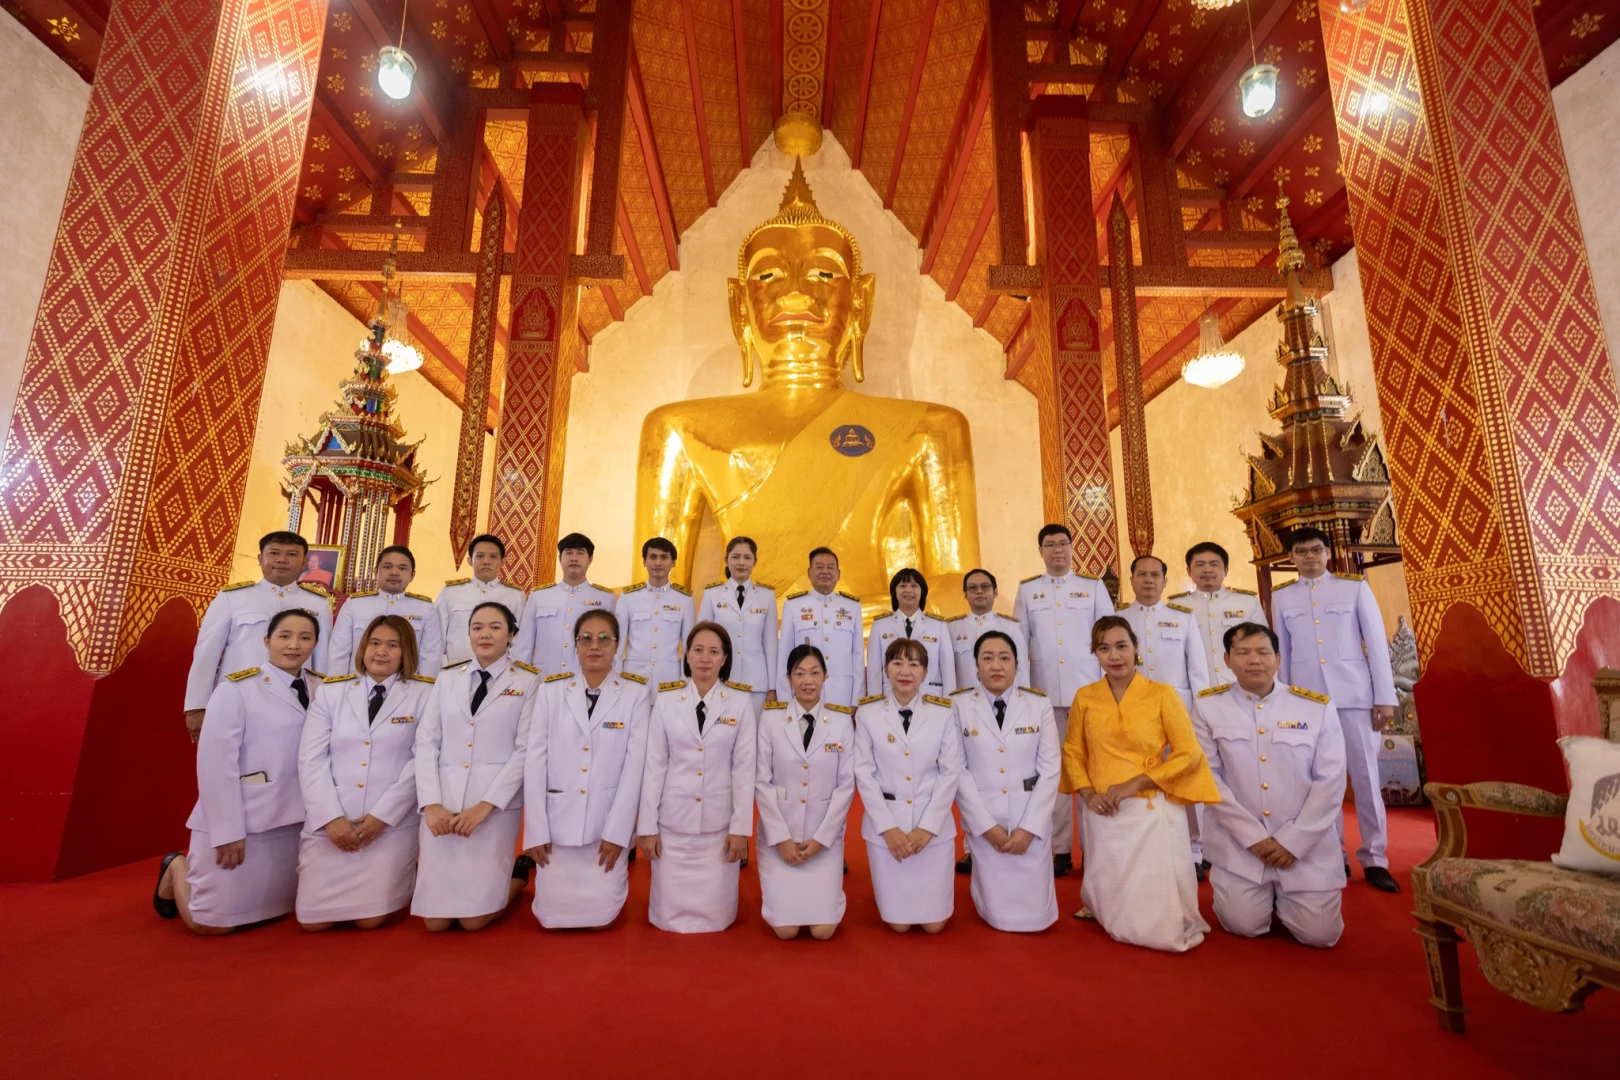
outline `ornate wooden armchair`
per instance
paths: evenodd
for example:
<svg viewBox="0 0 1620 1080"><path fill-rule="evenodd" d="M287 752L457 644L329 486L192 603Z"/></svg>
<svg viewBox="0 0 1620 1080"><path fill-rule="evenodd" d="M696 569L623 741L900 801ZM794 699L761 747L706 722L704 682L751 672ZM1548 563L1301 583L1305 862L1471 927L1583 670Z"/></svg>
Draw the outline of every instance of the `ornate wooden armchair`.
<svg viewBox="0 0 1620 1080"><path fill-rule="evenodd" d="M1546 817L1563 817L1567 798L1524 785L1492 782L1461 785L1430 783L1424 787L1437 816L1438 840L1434 853L1412 873L1419 936L1423 939L1432 989L1431 1000L1443 1030L1465 1031L1457 952L1460 928L1474 949L1487 980L1500 991L1528 1004L1553 1012L1579 1012L1586 996L1601 986L1620 990L1620 878L1560 869L1549 862L1468 859L1464 807Z"/></svg>

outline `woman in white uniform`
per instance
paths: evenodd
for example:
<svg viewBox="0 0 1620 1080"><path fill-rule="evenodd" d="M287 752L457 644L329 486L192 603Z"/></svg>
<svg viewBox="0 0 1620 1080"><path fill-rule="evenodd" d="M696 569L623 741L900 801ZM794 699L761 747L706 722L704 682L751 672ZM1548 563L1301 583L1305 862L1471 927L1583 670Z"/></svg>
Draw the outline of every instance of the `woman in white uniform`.
<svg viewBox="0 0 1620 1080"><path fill-rule="evenodd" d="M976 685L954 693L955 724L962 734L965 764L956 796L971 859L971 894L978 915L994 928L1006 931L1042 931L1059 918L1051 860L1051 822L1061 771L1060 748L1051 704L1043 692L1014 686L1019 660L1013 638L1002 631L987 631L975 641Z"/></svg>
<svg viewBox="0 0 1620 1080"><path fill-rule="evenodd" d="M843 862L844 836L855 785L853 709L820 701L826 677L825 658L817 647L801 643L788 656L788 677L794 700L789 703L767 703L761 717L757 752L755 797L759 812L758 860L764 920L782 940L793 939L806 925L816 940L830 939L844 915Z"/></svg>
<svg viewBox="0 0 1620 1080"><path fill-rule="evenodd" d="M633 838L640 797L652 696L642 675L613 671L621 628L615 613L598 609L579 616L574 625L574 655L580 673L564 672L546 676L530 727L525 774L524 841L536 865L534 913L541 926L549 929L604 928L618 917L628 894L628 859L621 857Z"/></svg>
<svg viewBox="0 0 1620 1080"><path fill-rule="evenodd" d="M418 644L411 622L400 615L378 615L367 623L352 661L357 672L328 676L304 726L298 766L307 818L300 842L296 918L305 931L320 932L350 920L360 929L374 929L408 907L414 886L418 851L418 821L414 751L417 723L422 719L434 679L417 674Z"/></svg>
<svg viewBox="0 0 1620 1080"><path fill-rule="evenodd" d="M943 929L954 908L954 841L957 829L951 811L964 761L960 733L954 721L950 699L920 694L927 672L927 654L920 642L901 638L888 646L883 667L892 693L863 698L856 714L856 780L863 804L862 836L867 846L875 896L881 917L894 931L905 932L915 924L932 934Z"/></svg>
<svg viewBox="0 0 1620 1080"><path fill-rule="evenodd" d="M201 935L225 935L237 927L282 916L293 910L297 889L298 846L304 811L298 777L298 751L307 711L323 676L303 666L315 650L320 630L315 614L292 607L272 616L266 636L267 665L230 673L212 692L197 748L198 800L186 824L191 829L190 856L175 851L162 860L153 902L160 917L180 917L188 928Z"/></svg>
<svg viewBox="0 0 1620 1080"><path fill-rule="evenodd" d="M776 700L778 628L778 609L775 591L751 580L757 560L757 547L751 538L739 535L728 542L725 555L726 579L704 588L697 613L698 622L711 621L724 626L731 638L735 654L731 680L749 686L756 713L768 701Z"/></svg>
<svg viewBox="0 0 1620 1080"><path fill-rule="evenodd" d="M514 613L502 604L488 601L474 608L469 619L469 638L473 659L443 666L418 729L415 750L417 796L422 812L419 863L411 913L424 918L428 931L441 932L457 922L466 930L480 930L500 915L526 884L532 861L525 856L512 861L522 821L522 790L528 732L540 684L537 669L506 656L517 629Z"/></svg>
<svg viewBox="0 0 1620 1080"><path fill-rule="evenodd" d="M956 689L958 681L954 671L955 656L947 624L941 619L924 611L928 594L927 581L920 572L911 568L904 568L894 573L890 583L892 611L874 619L869 636L866 666L866 682L869 695L885 693L890 689L886 680L884 658L888 648L894 641L908 638L921 643L927 655L927 671L921 693L943 696Z"/></svg>
<svg viewBox="0 0 1620 1080"><path fill-rule="evenodd" d="M727 631L717 623L698 623L687 636L684 668L689 678L660 684L653 709L638 826L640 851L651 863L650 922L661 929L685 933L721 932L734 922L738 904L739 862L746 856L753 827L756 739L756 719L749 693L728 682L733 650Z"/></svg>

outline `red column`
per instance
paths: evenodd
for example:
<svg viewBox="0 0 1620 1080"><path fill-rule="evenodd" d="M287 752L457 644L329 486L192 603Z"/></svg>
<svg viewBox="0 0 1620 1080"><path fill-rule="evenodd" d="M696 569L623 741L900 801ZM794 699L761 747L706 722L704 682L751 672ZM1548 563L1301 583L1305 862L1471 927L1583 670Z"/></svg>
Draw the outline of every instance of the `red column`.
<svg viewBox="0 0 1620 1080"><path fill-rule="evenodd" d="M195 788L181 712L184 678L202 609L226 578L234 545L325 21L326 0L122 0L113 7L0 470L0 651L28 683L0 712L0 818L13 823L0 840L0 880L41 880L109 866L179 842Z"/></svg>
<svg viewBox="0 0 1620 1080"><path fill-rule="evenodd" d="M1336 0L1320 0L1321 13L1414 620L1426 670L1416 695L1431 778L1445 781L1517 780L1563 791L1564 773L1554 740L1563 734L1598 734L1592 674L1620 661L1620 410L1530 0L1375 0L1359 15L1340 14ZM1495 841L1544 856L1548 839L1499 833Z"/></svg>
<svg viewBox="0 0 1620 1080"><path fill-rule="evenodd" d="M579 241L579 206L585 152L589 138L577 85L536 83L531 92L525 177L516 244L516 266L510 296L510 332L501 419L497 437L489 528L507 544L507 576L512 583L527 588L553 581L569 393L579 347L577 312L579 286L571 275L571 258Z"/></svg>

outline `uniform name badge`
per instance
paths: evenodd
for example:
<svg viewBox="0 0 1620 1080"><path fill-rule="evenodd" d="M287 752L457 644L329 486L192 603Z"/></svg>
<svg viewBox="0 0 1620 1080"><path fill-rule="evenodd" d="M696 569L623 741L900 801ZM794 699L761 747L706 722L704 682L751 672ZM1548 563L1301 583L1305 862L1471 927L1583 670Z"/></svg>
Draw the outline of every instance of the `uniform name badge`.
<svg viewBox="0 0 1620 1080"><path fill-rule="evenodd" d="M1308 730L1309 724L1304 721L1280 721L1276 723L1276 727L1280 729L1297 730Z"/></svg>
<svg viewBox="0 0 1620 1080"><path fill-rule="evenodd" d="M412 723L416 721L414 716L392 717L390 722L396 724Z"/></svg>
<svg viewBox="0 0 1620 1080"><path fill-rule="evenodd" d="M729 718L725 717L719 717L713 723L729 726L736 726L738 723L738 719L734 717Z"/></svg>
<svg viewBox="0 0 1620 1080"><path fill-rule="evenodd" d="M509 688L501 691L500 697L513 696L523 696L524 691L519 688Z"/></svg>
<svg viewBox="0 0 1620 1080"><path fill-rule="evenodd" d="M1040 727L1036 726L1023 726L1014 728L1014 734L1033 734L1038 733Z"/></svg>
<svg viewBox="0 0 1620 1080"><path fill-rule="evenodd" d="M826 743L823 748L825 752L842 752L845 746L841 743Z"/></svg>
<svg viewBox="0 0 1620 1080"><path fill-rule="evenodd" d="M608 721L604 721L601 726L603 729L615 730L622 729L626 726L624 722Z"/></svg>

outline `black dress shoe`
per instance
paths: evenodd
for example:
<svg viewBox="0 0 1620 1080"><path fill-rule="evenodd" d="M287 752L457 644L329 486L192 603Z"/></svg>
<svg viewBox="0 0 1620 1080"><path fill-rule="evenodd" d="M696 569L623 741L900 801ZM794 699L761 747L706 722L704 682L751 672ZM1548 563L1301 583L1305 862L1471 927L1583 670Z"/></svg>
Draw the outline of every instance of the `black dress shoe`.
<svg viewBox="0 0 1620 1080"><path fill-rule="evenodd" d="M955 872L959 874L970 874L972 870L972 858L971 853L966 853L955 863Z"/></svg>
<svg viewBox="0 0 1620 1080"><path fill-rule="evenodd" d="M1352 867L1347 857L1344 862L1344 874L1347 880L1347 881L1352 879Z"/></svg>
<svg viewBox="0 0 1620 1080"><path fill-rule="evenodd" d="M159 895L159 890L172 862L182 854L178 852L172 852L161 859L159 872L153 895L153 905L156 912L163 919L171 920L179 916L177 901L172 898L164 898Z"/></svg>
<svg viewBox="0 0 1620 1080"><path fill-rule="evenodd" d="M850 871L846 860L843 864L843 874L848 875Z"/></svg>
<svg viewBox="0 0 1620 1080"><path fill-rule="evenodd" d="M537 865L534 859L525 854L517 857L512 872L512 878L527 883L531 874L535 870Z"/></svg>
<svg viewBox="0 0 1620 1080"><path fill-rule="evenodd" d="M1067 875L1073 868L1072 856L1068 853L1055 854L1053 858L1054 876L1060 878Z"/></svg>
<svg viewBox="0 0 1620 1080"><path fill-rule="evenodd" d="M1195 872L1196 880L1200 883L1206 882L1208 877L1207 863L1201 862L1195 863Z"/></svg>
<svg viewBox="0 0 1620 1080"><path fill-rule="evenodd" d="M1393 894L1402 892L1400 886L1388 869L1381 867L1369 867L1364 869L1364 876L1367 883L1380 891Z"/></svg>

